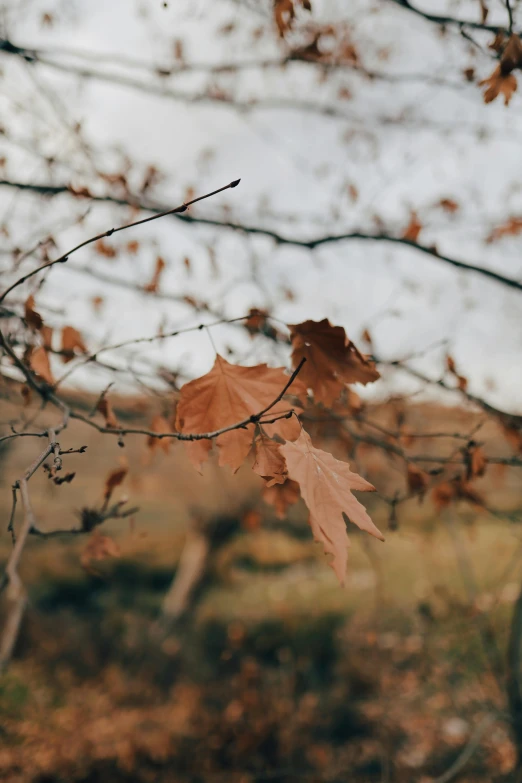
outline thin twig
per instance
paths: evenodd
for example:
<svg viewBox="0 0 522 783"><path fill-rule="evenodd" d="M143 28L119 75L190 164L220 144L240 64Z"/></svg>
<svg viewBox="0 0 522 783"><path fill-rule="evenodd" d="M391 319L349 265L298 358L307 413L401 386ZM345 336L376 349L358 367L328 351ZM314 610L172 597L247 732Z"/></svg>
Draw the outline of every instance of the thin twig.
<svg viewBox="0 0 522 783"><path fill-rule="evenodd" d="M55 259L44 264L20 278L5 290L0 296L0 303L4 300L9 293L27 280L41 271L50 268L56 264L66 262L71 255L80 249L99 240L112 236L113 234L169 215L182 213L186 211L188 207L198 202L211 197L230 188L235 188L240 182L239 178L222 187L206 194L202 196L197 197L174 208L166 210L146 218L108 230L92 237L80 243L67 252Z"/></svg>

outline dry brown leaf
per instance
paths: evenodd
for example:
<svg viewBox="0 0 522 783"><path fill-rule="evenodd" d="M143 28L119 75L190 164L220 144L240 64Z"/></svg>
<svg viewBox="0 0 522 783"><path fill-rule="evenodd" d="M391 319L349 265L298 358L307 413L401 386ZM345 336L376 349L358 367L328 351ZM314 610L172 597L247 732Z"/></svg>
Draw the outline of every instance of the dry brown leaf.
<svg viewBox="0 0 522 783"><path fill-rule="evenodd" d="M252 308L249 313L244 323L245 327L252 337L261 332L267 337L276 338L277 334L276 330L271 325L268 320L268 315L267 311L256 308Z"/></svg>
<svg viewBox="0 0 522 783"><path fill-rule="evenodd" d="M183 433L204 433L216 431L257 414L275 400L289 380L282 368L270 368L263 364L252 367L234 366L218 355L213 367L209 373L184 385L181 390L176 419L176 429ZM241 466L251 447L254 434L254 424L244 428L236 429L218 436L216 442L220 450L219 465L230 465L234 473ZM189 457L198 470L208 457L212 444L210 440L186 442ZM289 404L282 399L270 409L269 415L274 416L289 409ZM297 378L288 392L304 399L305 389ZM277 422L269 427L280 433L287 430Z"/></svg>
<svg viewBox="0 0 522 783"><path fill-rule="evenodd" d="M457 382L457 388L461 391L466 392L468 384L467 378L463 376L458 373L454 359L450 355L446 355L446 366L448 371L456 378Z"/></svg>
<svg viewBox="0 0 522 783"><path fill-rule="evenodd" d="M80 332L73 327L69 326L65 326L62 330L61 341L62 360L65 364L74 359L77 353L88 353L88 352Z"/></svg>
<svg viewBox="0 0 522 783"><path fill-rule="evenodd" d="M518 35L512 33L504 49L500 61L501 70L503 74L509 74L513 69L522 67L522 43Z"/></svg>
<svg viewBox="0 0 522 783"><path fill-rule="evenodd" d="M98 402L96 410L100 412L105 419L105 426L108 428L112 428L114 429L118 427L118 422L114 413L110 402L106 396L103 396Z"/></svg>
<svg viewBox="0 0 522 783"><path fill-rule="evenodd" d="M423 498L427 490L429 482L429 477L427 473L416 466L412 464L408 464L407 471L407 480L409 492L413 495L419 495L420 498Z"/></svg>
<svg viewBox="0 0 522 783"><path fill-rule="evenodd" d="M516 236L522 232L522 217L510 217L503 223L492 230L486 239L486 242L491 243L507 236Z"/></svg>
<svg viewBox="0 0 522 783"><path fill-rule="evenodd" d="M28 359L29 365L35 374L50 385L54 385L54 378L52 374L48 353L43 346L31 350Z"/></svg>
<svg viewBox="0 0 522 783"><path fill-rule="evenodd" d="M95 312L99 312L104 302L104 298L102 296L98 295L93 297L92 296L91 303Z"/></svg>
<svg viewBox="0 0 522 783"><path fill-rule="evenodd" d="M499 95L503 95L504 99L504 105L508 105L514 92L517 90L517 80L513 73L503 73L500 63L489 77L479 82L479 86L486 87L484 94L484 102L487 104L495 100Z"/></svg>
<svg viewBox="0 0 522 783"><path fill-rule="evenodd" d="M471 441L464 450L464 458L467 470L466 473L466 479L469 480L475 477L480 477L484 475L488 462L488 461L482 447Z"/></svg>
<svg viewBox="0 0 522 783"><path fill-rule="evenodd" d="M21 395L23 399L23 403L24 407L28 407L31 404L32 398L31 388L25 383L21 388Z"/></svg>
<svg viewBox="0 0 522 783"><path fill-rule="evenodd" d="M35 303L35 299L33 295L30 295L26 301L24 307L24 314L25 320L28 326L32 329L36 331L40 330L43 325L43 320L41 315L34 309Z"/></svg>
<svg viewBox="0 0 522 783"><path fill-rule="evenodd" d="M325 319L319 322L308 320L300 324L289 325L292 348L292 362L295 369L303 358L307 360L300 373L299 377L306 387L313 390L315 401L330 407L339 396L347 384L358 383L366 384L377 380L380 376L373 363L367 357L360 353L353 343L347 338L344 328L332 325Z"/></svg>
<svg viewBox="0 0 522 783"><path fill-rule="evenodd" d="M269 487L275 484L283 484L287 477L286 465L278 443L268 437L261 431L256 437L254 443L254 447L255 461L252 469L257 474L268 480L266 485Z"/></svg>
<svg viewBox="0 0 522 783"><path fill-rule="evenodd" d="M123 466L112 470L107 476L105 480L104 491L104 497L106 501L111 498L112 493L117 486L121 485L128 472L128 468Z"/></svg>
<svg viewBox="0 0 522 783"><path fill-rule="evenodd" d="M314 447L308 434L303 430L298 440L281 446L281 452L285 458L289 477L299 484L301 494L310 512L310 524L316 540L322 542L325 552L333 555L332 566L340 582L344 584L346 570L348 538L343 513L361 529L373 535L379 539L384 540L381 533L371 520L364 507L352 494L351 490L374 491L374 487L359 475L350 471L348 463L337 460L330 454Z"/></svg>
<svg viewBox="0 0 522 783"><path fill-rule="evenodd" d="M402 236L402 239L412 242L416 243L423 226L418 219L417 213L414 211L412 211L410 217L410 221L407 227Z"/></svg>
<svg viewBox="0 0 522 783"><path fill-rule="evenodd" d="M149 427L150 430L155 433L168 433L173 431L170 423L165 417L158 415L153 418ZM159 438L152 436L148 436L147 443L148 448L153 452L160 447L166 455L170 451L171 438Z"/></svg>
<svg viewBox="0 0 522 783"><path fill-rule="evenodd" d="M465 500L476 506L484 507L484 499L469 483L463 476L457 476L450 481L445 482L435 487L432 493L432 498L437 512L448 506L453 500Z"/></svg>
<svg viewBox="0 0 522 783"><path fill-rule="evenodd" d="M162 257L158 256L156 260L155 267L152 277L149 283L144 286L144 290L149 293L158 293L161 277L166 266L166 264Z"/></svg>
<svg viewBox="0 0 522 783"><path fill-rule="evenodd" d="M107 243L102 239L98 239L94 245L94 248L97 253L107 258L115 258L117 255L117 251L115 247Z"/></svg>
<svg viewBox="0 0 522 783"><path fill-rule="evenodd" d="M287 513L288 507L298 502L300 495L299 485L294 481L288 479L282 484L275 484L271 486L265 485L262 495L264 501L268 504L274 507L276 515L279 519L284 519Z"/></svg>
<svg viewBox="0 0 522 783"><path fill-rule="evenodd" d="M445 211L451 214L456 213L459 209L459 204L455 201L451 199L447 198L443 198L438 201L438 206Z"/></svg>

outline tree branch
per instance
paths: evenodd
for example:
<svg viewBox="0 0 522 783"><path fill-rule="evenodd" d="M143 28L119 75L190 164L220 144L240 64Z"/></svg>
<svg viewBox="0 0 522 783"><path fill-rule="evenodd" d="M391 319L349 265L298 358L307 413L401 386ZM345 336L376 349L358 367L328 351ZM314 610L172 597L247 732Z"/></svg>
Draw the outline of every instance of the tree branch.
<svg viewBox="0 0 522 783"><path fill-rule="evenodd" d="M173 211L164 211L163 207L144 202L109 195L103 196L88 196L93 201L135 207L161 216L172 213L179 220L193 224L231 230L248 235L271 238L276 244L294 246L312 250L320 246L347 241L361 241L389 243L408 247L439 262L449 265L464 272L471 272L501 284L513 290L522 291L522 282L481 266L469 263L438 252L435 248L384 232L372 233L357 230L340 234L329 234L309 239L287 236L271 229L228 221L178 214ZM74 195L69 186L26 183L5 179L0 181L0 187L8 187L39 194L53 196L64 193ZM45 265L31 274L46 268ZM110 235L101 233L100 237ZM57 259L54 263L64 259Z"/></svg>
<svg viewBox="0 0 522 783"><path fill-rule="evenodd" d="M39 272L52 267L56 264L66 262L71 255L80 249L101 239L109 237L116 233L136 226L141 225L166 216L185 212L190 206L198 202L209 198L228 189L235 188L240 182L239 178L220 188L202 196L197 197L174 208L167 209L151 216L137 221L114 228L96 235L80 243L64 254L53 260L45 263L36 269L18 279L0 295L0 303L4 300L9 293L28 279L35 275Z"/></svg>

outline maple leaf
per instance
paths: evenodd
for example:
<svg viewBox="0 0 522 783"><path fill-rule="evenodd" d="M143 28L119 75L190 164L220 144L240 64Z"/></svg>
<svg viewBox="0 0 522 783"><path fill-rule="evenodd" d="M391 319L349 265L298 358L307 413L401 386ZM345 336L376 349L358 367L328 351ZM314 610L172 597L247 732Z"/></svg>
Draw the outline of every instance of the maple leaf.
<svg viewBox="0 0 522 783"><path fill-rule="evenodd" d="M287 513L288 507L298 502L301 496L298 483L288 478L283 484L275 484L271 486L265 485L262 494L263 500L268 504L274 507L276 515L279 519L284 519Z"/></svg>
<svg viewBox="0 0 522 783"><path fill-rule="evenodd" d="M446 366L448 371L456 378L457 382L457 386L459 390L465 392L467 389L468 382L466 377L463 376L458 373L454 359L450 355L446 355Z"/></svg>
<svg viewBox="0 0 522 783"><path fill-rule="evenodd" d="M357 474L350 471L348 463L338 460L328 453L314 447L308 434L303 429L299 439L281 446L281 452L285 458L289 477L299 484L301 494L310 512L310 523L315 539L322 542L325 552L333 555L332 566L340 582L344 584L347 561L347 551L348 539L343 514L361 529L366 531L379 539L385 540L381 533L371 520L364 507L352 494L351 490L375 491L374 486Z"/></svg>
<svg viewBox="0 0 522 783"><path fill-rule="evenodd" d="M503 73L500 63L489 77L479 82L479 86L483 86L487 88L484 92L484 102L487 104L495 100L501 94L504 98L504 105L508 105L514 92L517 90L517 80L513 73Z"/></svg>
<svg viewBox="0 0 522 783"><path fill-rule="evenodd" d="M28 357L28 361L29 365L35 374L50 385L54 385L54 378L51 370L48 353L43 346L31 350Z"/></svg>
<svg viewBox="0 0 522 783"><path fill-rule="evenodd" d="M117 255L117 250L112 246L106 243L103 239L98 239L94 245L94 248L97 253L107 258L115 258Z"/></svg>
<svg viewBox="0 0 522 783"><path fill-rule="evenodd" d="M43 320L41 315L34 309L35 303L35 299L33 295L30 295L26 301L24 307L24 317L27 324L30 328L36 331L40 330L43 325Z"/></svg>
<svg viewBox="0 0 522 783"><path fill-rule="evenodd" d="M261 431L257 436L254 442L254 447L255 461L252 469L257 474L268 480L266 485L269 487L275 484L283 484L287 477L286 463L280 449L280 444L268 437Z"/></svg>
<svg viewBox="0 0 522 783"><path fill-rule="evenodd" d="M160 280L166 265L165 261L161 257L157 257L153 275L149 283L144 286L144 290L149 293L157 293L159 289Z"/></svg>
<svg viewBox="0 0 522 783"><path fill-rule="evenodd" d="M330 407L339 396L347 384L358 382L364 384L377 380L380 376L373 363L359 351L347 337L343 327L331 325L327 318L319 322L308 320L300 324L289 325L292 348L292 363L295 368L304 357L307 361L300 372L300 380L313 391L315 401Z"/></svg>
<svg viewBox="0 0 522 783"><path fill-rule="evenodd" d="M106 428L118 428L118 422L112 408L110 401L103 395L98 402L96 408L97 411L100 412L105 419L105 424Z"/></svg>
<svg viewBox="0 0 522 783"><path fill-rule="evenodd" d="M423 226L418 219L417 213L415 211L411 211L410 221L407 227L402 236L402 239L415 243L417 242L418 238Z"/></svg>
<svg viewBox="0 0 522 783"><path fill-rule="evenodd" d="M122 483L128 472L127 466L123 466L110 471L106 478L104 488L104 498L107 502L113 493L114 489Z"/></svg>
<svg viewBox="0 0 522 783"><path fill-rule="evenodd" d="M75 358L76 352L84 353L88 352L80 332L73 327L69 326L65 326L62 330L61 342L62 360L65 364Z"/></svg>
<svg viewBox="0 0 522 783"><path fill-rule="evenodd" d="M486 239L486 243L491 243L507 236L516 236L522 232L522 217L510 217L502 224L494 228L490 233Z"/></svg>
<svg viewBox="0 0 522 783"><path fill-rule="evenodd" d="M429 481L429 477L427 473L416 466L408 463L407 472L407 480L409 492L413 495L418 495L421 500L426 493Z"/></svg>
<svg viewBox="0 0 522 783"><path fill-rule="evenodd" d="M464 459L466 466L466 479L469 480L475 477L480 477L484 475L488 462L485 454L482 448L473 441L469 441L471 442L463 449Z"/></svg>
<svg viewBox="0 0 522 783"><path fill-rule="evenodd" d="M449 198L441 198L438 203L438 206L445 211L451 214L456 213L459 209L459 204L455 201Z"/></svg>
<svg viewBox="0 0 522 783"><path fill-rule="evenodd" d="M232 425L257 414L272 403L283 390L289 379L282 368L270 368L264 364L251 367L243 367L231 364L218 354L213 367L205 376L189 382L182 387L176 415L176 429L182 433L202 433L213 432ZM229 465L234 472L238 470L250 450L254 433L254 425L252 424L222 434L215 439L220 450L219 462L220 466ZM212 446L210 439L185 443L190 459L198 470L207 459ZM271 417L289 410L289 404L281 400L270 409L269 413ZM302 398L307 394L303 386L297 378L289 389L291 393ZM280 432L284 431L277 423L269 426Z"/></svg>

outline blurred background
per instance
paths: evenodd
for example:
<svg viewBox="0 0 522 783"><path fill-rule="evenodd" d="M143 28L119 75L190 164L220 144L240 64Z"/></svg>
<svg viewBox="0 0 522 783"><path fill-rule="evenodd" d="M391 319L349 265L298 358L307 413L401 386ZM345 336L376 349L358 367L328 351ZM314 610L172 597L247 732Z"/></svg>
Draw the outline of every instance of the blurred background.
<svg viewBox="0 0 522 783"><path fill-rule="evenodd" d="M127 518L109 521L87 540L75 535L30 540L20 569L30 600L13 662L0 679L0 775L11 781L282 781L488 781L508 778L518 758L507 653L520 581L521 330L522 118L520 93L485 105L481 83L495 69L499 55L498 32L522 29L517 0L434 0L417 8L404 0L89 0L3 0L0 11L0 288L94 234L161 212L240 178L240 186L168 218L93 243L1 304L0 318L8 320L32 292L45 322L56 330L73 323L93 355L104 348L104 362L64 364L51 354L51 367L69 400L88 417L107 384L118 421L145 427L155 415L171 422L179 386L211 368L217 350L235 364L289 365L289 345L273 335L287 323L328 318L377 361L382 379L354 392L347 429L310 421L311 436L357 468L379 491L364 502L387 539L385 544L352 533L347 584L342 590L311 534L302 500L286 510L262 490L248 463L234 476L211 459L199 476L180 445L107 437L74 421L61 437L62 448L88 448L66 460L75 481L56 486L42 471L31 482L33 504L43 531L72 527L83 509L101 504L108 473L121 466L127 473L114 496L140 509ZM39 452L29 437L0 443L0 557L8 557L11 486ZM16 371L4 362L0 390L1 435L39 414L36 399L21 408L10 392ZM486 471L467 470L472 484L448 484L475 440L489 457ZM216 322L215 326L117 350L111 344ZM244 316L252 307L274 318L250 331L222 321ZM402 451L433 469L418 487L406 473Z"/></svg>

